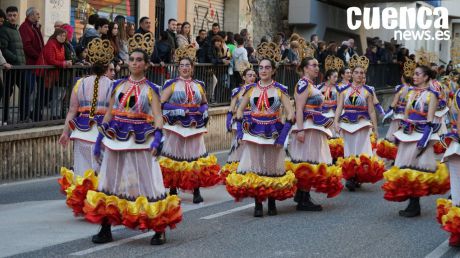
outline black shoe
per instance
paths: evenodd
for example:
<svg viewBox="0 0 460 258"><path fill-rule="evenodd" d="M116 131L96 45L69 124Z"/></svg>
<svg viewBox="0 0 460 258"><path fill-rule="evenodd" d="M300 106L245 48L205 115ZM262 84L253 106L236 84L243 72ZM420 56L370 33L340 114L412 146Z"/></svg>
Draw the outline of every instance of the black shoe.
<svg viewBox="0 0 460 258"><path fill-rule="evenodd" d="M170 188L170 190L169 194L172 195L177 195L177 188Z"/></svg>
<svg viewBox="0 0 460 258"><path fill-rule="evenodd" d="M298 204L296 208L299 211L322 211L322 206L317 204L313 203L311 199L310 194L309 192L302 191L301 196L301 200Z"/></svg>
<svg viewBox="0 0 460 258"><path fill-rule="evenodd" d="M268 201L268 213L266 213L270 216L274 216L278 214L277 213L276 203L274 199L269 198Z"/></svg>
<svg viewBox="0 0 460 258"><path fill-rule="evenodd" d="M401 210L399 211L399 215L403 217L413 217L420 216L421 214L421 210L419 201L419 197L413 197L415 198L410 198L409 204L405 210Z"/></svg>
<svg viewBox="0 0 460 258"><path fill-rule="evenodd" d="M301 199L301 190L297 189L297 190L294 197L294 202L298 203Z"/></svg>
<svg viewBox="0 0 460 258"><path fill-rule="evenodd" d="M345 185L347 189L351 192L354 192L356 188L356 184L354 180L352 179L348 180L347 180Z"/></svg>
<svg viewBox="0 0 460 258"><path fill-rule="evenodd" d="M97 235L93 235L92 238L92 242L96 244L101 244L106 243L114 241L113 240L111 232L111 225L109 224L103 224L100 231Z"/></svg>
<svg viewBox="0 0 460 258"><path fill-rule="evenodd" d="M151 245L163 245L166 241L165 232L155 232L155 234L152 238L150 242Z"/></svg>
<svg viewBox="0 0 460 258"><path fill-rule="evenodd" d="M263 217L263 206L261 202L259 202L256 200L255 202L254 217Z"/></svg>
<svg viewBox="0 0 460 258"><path fill-rule="evenodd" d="M193 196L193 203L197 204L203 202L203 199L200 193L200 192L199 188L195 188L197 189L194 189Z"/></svg>

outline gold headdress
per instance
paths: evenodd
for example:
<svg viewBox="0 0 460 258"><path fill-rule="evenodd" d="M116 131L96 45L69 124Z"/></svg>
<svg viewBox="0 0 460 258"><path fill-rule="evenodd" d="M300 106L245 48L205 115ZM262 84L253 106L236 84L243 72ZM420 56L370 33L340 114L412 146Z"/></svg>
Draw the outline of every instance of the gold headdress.
<svg viewBox="0 0 460 258"><path fill-rule="evenodd" d="M94 38L96 39L91 40L88 45L88 58L89 62L93 64L97 63L106 64L110 63L113 60L114 56L114 49L109 40L103 40L99 38Z"/></svg>
<svg viewBox="0 0 460 258"><path fill-rule="evenodd" d="M344 64L343 60L338 57L333 56L329 55L328 55L325 60L325 70L327 71L333 69L337 70L338 72L343 66L344 68Z"/></svg>
<svg viewBox="0 0 460 258"><path fill-rule="evenodd" d="M281 60L281 52L280 48L276 43L272 42L265 42L263 43L257 47L257 57L259 61L263 59L269 59L278 62Z"/></svg>
<svg viewBox="0 0 460 258"><path fill-rule="evenodd" d="M189 44L181 47L175 50L175 61L178 62L183 58L185 57L190 58L194 63L196 60L196 53L197 49L191 44Z"/></svg>
<svg viewBox="0 0 460 258"><path fill-rule="evenodd" d="M252 64L247 61L243 60L244 61L239 61L236 63L236 67L239 72L241 76L243 76L243 72L247 69L251 69L253 68Z"/></svg>
<svg viewBox="0 0 460 258"><path fill-rule="evenodd" d="M416 60L418 60L418 64L421 65L430 66L430 63L438 63L439 60L438 55L432 52L427 52L422 48L416 51Z"/></svg>
<svg viewBox="0 0 460 258"><path fill-rule="evenodd" d="M314 57L315 51L316 51L312 44L304 39L305 38L301 38L298 40L299 44L299 59L303 59L307 57Z"/></svg>
<svg viewBox="0 0 460 258"><path fill-rule="evenodd" d="M403 75L406 77L412 77L414 74L415 70L417 66L417 63L413 60L409 58L406 57L406 61L404 62L403 69Z"/></svg>
<svg viewBox="0 0 460 258"><path fill-rule="evenodd" d="M369 65L369 59L365 56L359 56L355 54L355 55L352 56L349 62L349 66L352 70L353 69L357 67L362 67L366 71Z"/></svg>
<svg viewBox="0 0 460 258"><path fill-rule="evenodd" d="M148 55L151 55L153 52L155 42L154 37L154 35L150 32L149 32L145 34L138 33L134 34L133 37L129 38L128 43L129 54L130 53L134 52L132 51L138 48L142 49L147 52Z"/></svg>

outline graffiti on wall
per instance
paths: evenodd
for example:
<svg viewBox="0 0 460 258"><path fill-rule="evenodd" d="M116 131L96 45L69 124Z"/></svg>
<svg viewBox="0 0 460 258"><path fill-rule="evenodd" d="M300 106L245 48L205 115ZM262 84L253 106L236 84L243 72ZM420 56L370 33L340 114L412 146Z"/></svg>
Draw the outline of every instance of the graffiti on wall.
<svg viewBox="0 0 460 258"><path fill-rule="evenodd" d="M221 27L222 29L222 25L220 19L219 14L215 8L213 7L211 3L209 3L209 6L199 5L200 4L195 4L194 9L194 15L193 22L194 26L193 31L194 29L193 34L197 35L199 31L199 30L203 29L207 31L211 30L212 28L212 24L214 23L218 23Z"/></svg>

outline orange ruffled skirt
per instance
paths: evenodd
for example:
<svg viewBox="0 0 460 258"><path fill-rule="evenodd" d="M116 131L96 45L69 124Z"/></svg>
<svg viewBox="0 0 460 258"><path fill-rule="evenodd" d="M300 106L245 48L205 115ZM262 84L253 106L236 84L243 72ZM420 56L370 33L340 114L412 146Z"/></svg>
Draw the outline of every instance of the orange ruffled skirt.
<svg viewBox="0 0 460 258"><path fill-rule="evenodd" d="M341 192L343 188L343 184L341 183L342 175L341 168L337 166L328 166L323 163L316 165L304 162L302 163L293 163L289 161L286 161L286 171L293 171L296 177L297 181L297 187L298 189L310 191L312 188L315 192L327 194L327 197L330 198L337 196Z"/></svg>
<svg viewBox="0 0 460 258"><path fill-rule="evenodd" d="M239 163L240 162L230 162L232 163L227 163L221 168L220 173L219 172L223 184L225 184L226 180L226 177L230 174L237 171L237 170Z"/></svg>
<svg viewBox="0 0 460 258"><path fill-rule="evenodd" d="M384 158L390 160L395 160L396 158L398 147L393 143L385 139L381 140L379 140L376 147L376 153L379 157Z"/></svg>
<svg viewBox="0 0 460 258"><path fill-rule="evenodd" d="M328 144L330 149L331 157L336 160L336 159L345 157L344 156L344 143L343 138L333 138L328 140Z"/></svg>
<svg viewBox="0 0 460 258"><path fill-rule="evenodd" d="M176 161L172 159L164 157L160 158L159 162L163 176L164 184L166 188L178 188L186 190L192 190L201 187L209 187L220 183L222 179L219 173L220 167L217 163L217 159L214 155L210 155L192 162L182 161Z"/></svg>
<svg viewBox="0 0 460 258"><path fill-rule="evenodd" d="M97 188L98 182L97 176L96 176L94 171L90 169L86 171L83 177L74 175L73 171L70 170L64 167L61 167L61 178L57 180L60 185L60 189L66 196L66 203L69 208L71 208L75 216L83 215L83 211L84 203L88 190L94 190Z"/></svg>
<svg viewBox="0 0 460 258"><path fill-rule="evenodd" d="M449 173L446 165L442 163L438 163L436 171L434 173L424 172L412 169L401 169L395 166L383 174L386 181L382 186L382 188L385 192L384 199L391 201L401 202L413 197L419 197L437 194L443 194L450 190L450 186Z"/></svg>
<svg viewBox="0 0 460 258"><path fill-rule="evenodd" d="M146 197L142 196L138 197L135 201L130 201L111 195L106 195L105 193L93 191L88 191L84 207L85 219L93 223L101 224L106 218L111 225L123 225L132 229L148 230L151 229L157 232L164 232L167 227L174 228L182 219L182 211L180 205L180 199L175 195L169 195L164 199L153 202L149 202Z"/></svg>
<svg viewBox="0 0 460 258"><path fill-rule="evenodd" d="M297 179L292 171L287 171L285 175L277 177L262 176L252 172L241 174L233 172L226 177L226 188L230 195L234 197L236 201L240 201L241 199L249 197L254 198L258 201L262 202L269 198L277 200L284 200L293 197L296 190Z"/></svg>
<svg viewBox="0 0 460 258"><path fill-rule="evenodd" d="M363 154L358 157L352 156L345 158L341 158L337 161L337 165L341 166L343 178L347 180L354 179L358 183L375 183L383 178L383 173L385 170L383 161L374 156L370 157L364 154Z"/></svg>
<svg viewBox="0 0 460 258"><path fill-rule="evenodd" d="M441 199L441 198L437 200L437 219L443 229L453 234L460 234L460 207L453 206L451 200L443 199Z"/></svg>

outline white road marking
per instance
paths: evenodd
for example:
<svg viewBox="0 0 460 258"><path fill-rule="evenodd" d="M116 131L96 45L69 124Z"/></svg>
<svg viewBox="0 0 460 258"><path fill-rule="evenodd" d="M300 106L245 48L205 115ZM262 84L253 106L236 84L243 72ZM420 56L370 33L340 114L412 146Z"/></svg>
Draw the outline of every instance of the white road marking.
<svg viewBox="0 0 460 258"><path fill-rule="evenodd" d="M82 251L71 253L70 255L76 256L80 256L87 255L94 252L117 246L134 241L135 240L151 236L153 236L153 232L149 232L145 233L128 238L105 244L91 248Z"/></svg>
<svg viewBox="0 0 460 258"><path fill-rule="evenodd" d="M201 219L205 219L207 220L212 219L223 216L233 213L238 211L248 209L246 208L254 207L254 203L250 204L242 206L225 211L217 213L207 216L201 218Z"/></svg>
<svg viewBox="0 0 460 258"><path fill-rule="evenodd" d="M451 249L451 248L448 244L448 240L446 240L430 253L424 258L437 258L441 257Z"/></svg>

